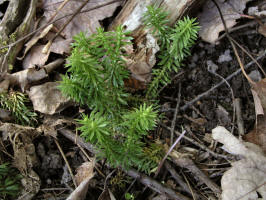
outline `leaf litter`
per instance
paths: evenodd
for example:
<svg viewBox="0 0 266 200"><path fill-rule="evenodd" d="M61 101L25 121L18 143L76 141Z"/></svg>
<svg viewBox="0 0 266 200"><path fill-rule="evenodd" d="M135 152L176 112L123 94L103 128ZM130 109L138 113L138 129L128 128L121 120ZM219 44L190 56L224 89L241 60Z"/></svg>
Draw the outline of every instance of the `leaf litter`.
<svg viewBox="0 0 266 200"><path fill-rule="evenodd" d="M250 142L261 146L262 150L255 145L240 141L235 138L223 128L219 127L213 131L213 135L214 139L224 144L224 149L232 154L241 155L241 160L232 163L232 168L224 173L222 180L222 199L258 199L258 193L265 198L265 172L265 156L262 151L265 150L265 131L266 117L264 117L265 109L265 79L253 87L257 97L255 104L260 104L260 111L264 112L257 112L257 122L252 130L245 139ZM26 46L25 52L22 58L24 68L32 67L36 64L43 65L47 62L50 52L52 52L63 55L69 53L73 35L81 31L87 31L88 35L95 32L96 28L100 26L99 20L110 17L120 3L116 3L91 12L79 14L67 27L63 32L61 36L56 38L51 47L49 52L45 55L40 52L43 47L42 41L47 42L54 34L49 27L34 38ZM67 107L69 102L56 92L56 84L47 83L37 86L32 86L32 82L27 70L19 74L16 85L20 86L22 90L28 90L30 87L30 94L35 110L45 114L52 115L59 113ZM201 35L203 40L213 43L217 40L219 34L223 29L220 19L211 2L206 2L204 9L206 16L200 16L202 31ZM159 50L155 40L152 48L156 50L152 55L150 60L146 63L146 57L133 58L128 61L132 73L136 79L146 83L151 79L150 74L151 68L148 62L155 64L156 60L153 56ZM85 199L88 188L88 183L94 175L93 170L95 163L88 162L81 165L77 172L76 176L80 186L71 195L68 199ZM234 0L224 1L220 0L219 3L225 15L226 22L229 27L234 26L246 7L246 3L251 0L232 1ZM68 122L62 120L48 119L48 122L43 124L43 129L37 130L43 132L53 137L57 137L57 125ZM50 19L63 1L55 0L42 1L45 8L44 13L46 20ZM62 17L71 14L78 6L79 2L70 1L62 10L57 17ZM32 166L34 165L25 161L26 154L26 149L19 149L20 154L16 155L19 159L17 161L20 168L25 170L30 168L25 168L26 165ZM40 187L40 180L38 176L34 171L30 171L29 175L36 178L37 182L31 183L27 179L25 186L32 187L36 184L35 194L28 198L32 199ZM110 189L106 188L102 193L107 195L110 200L114 198ZM64 17L63 19L55 23L55 28L60 28L68 18ZM103 1L94 2L88 4L85 10L103 3ZM40 73L43 71L34 71L42 77L37 79L42 80L48 78L47 73ZM32 139L29 140L22 137L23 143L32 147ZM258 30L262 35L265 32L262 25ZM263 11L257 10L254 15L263 15ZM7 135L7 131L3 131L5 126L0 125L0 129ZM8 131L12 132L13 128L8 125ZM204 19L211 19L212 22L204 21ZM10 85L5 83L4 87L8 88ZM228 122L229 120L228 113L225 111ZM143 47L143 55L147 52ZM159 199L164 198L163 194ZM140 88L145 88L145 86L140 86ZM16 129L19 133L21 129Z"/></svg>

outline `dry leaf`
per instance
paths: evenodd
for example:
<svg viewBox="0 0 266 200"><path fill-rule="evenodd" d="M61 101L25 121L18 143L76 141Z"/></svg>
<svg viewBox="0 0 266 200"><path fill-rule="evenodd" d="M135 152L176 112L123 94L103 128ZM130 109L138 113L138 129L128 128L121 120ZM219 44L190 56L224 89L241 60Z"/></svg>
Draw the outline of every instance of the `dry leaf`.
<svg viewBox="0 0 266 200"><path fill-rule="evenodd" d="M259 199L258 193L265 199L266 197L266 187L265 183L266 177L266 158L262 150L257 145L250 143L245 143L240 141L229 132L223 127L219 126L212 130L212 134L213 138L219 142L224 144L224 149L229 152L233 154L239 155L244 158L240 160L232 163L232 168L225 172L223 176L221 182L222 190L222 200L254 200Z"/></svg>
<svg viewBox="0 0 266 200"><path fill-rule="evenodd" d="M98 200L116 200L116 199L113 194L109 189L110 188L105 188L99 197Z"/></svg>
<svg viewBox="0 0 266 200"><path fill-rule="evenodd" d="M117 7L121 5L121 0L120 2L116 2L106 6L95 9L91 11L83 12L75 17L66 27L61 34L65 36L65 40L61 37L53 42L52 46L50 51L56 53L63 53L61 52L69 53L69 45L72 40L72 37L82 31L87 33L89 35L96 32L96 28L100 27L100 21L104 19L112 16ZM80 1L69 1L60 11L56 16L55 19L63 18L57 21L56 21L54 25L59 30L65 23L80 6L84 2ZM43 3L44 11L44 15L46 19L50 19L54 14L63 1L61 0L44 0ZM94 0L93 2L89 2L83 9L82 11L88 10L92 8L103 4L104 3L111 2L111 0Z"/></svg>
<svg viewBox="0 0 266 200"><path fill-rule="evenodd" d="M207 0L209 1L206 1L202 11L197 17L199 21L201 27L199 33L199 34L203 40L211 43L215 43L215 42L218 37L220 32L224 30L224 27L220 16L217 8L211 0ZM226 0L228 1L220 0L215 1L217 2L220 8L226 23L228 29L236 24L236 20L240 18L243 11L246 7L246 3L252 0Z"/></svg>
<svg viewBox="0 0 266 200"><path fill-rule="evenodd" d="M33 167L36 167L39 163L35 150L35 147L33 143L33 139L37 137L40 133L37 129L30 127L21 126L16 124L8 123L0 123L0 130L2 133L2 139L10 141L12 145L14 153L14 160L13 164L20 172L23 176L22 182L23 188L21 192L21 196L23 196L23 199L28 200L32 199L38 192L40 188L41 182L39 176L34 172Z"/></svg>
<svg viewBox="0 0 266 200"><path fill-rule="evenodd" d="M262 26L261 24L258 30L258 32L264 36L265 38L266 36L266 24L262 24ZM266 11L265 10L265 12L266 12Z"/></svg>
<svg viewBox="0 0 266 200"><path fill-rule="evenodd" d="M75 177L78 185L79 185L71 194L67 199L68 200L84 200L86 197L89 182L94 175L93 171L95 164L95 160L91 161L93 162L86 162L84 163L78 168L77 173Z"/></svg>
<svg viewBox="0 0 266 200"><path fill-rule="evenodd" d="M42 85L36 86L31 87L29 93L29 97L33 104L34 110L38 111L42 113L52 115L56 113L60 112L71 105L72 104L69 98L66 98L66 97L62 95L61 91L57 88L59 83L53 82L48 82Z"/></svg>
<svg viewBox="0 0 266 200"><path fill-rule="evenodd" d="M50 25L43 29L42 32L38 33L33 37L25 44L26 48L24 51L24 53L22 57L21 57L17 59L22 60L30 49L37 43L39 39L43 38L53 27L53 24L50 24Z"/></svg>
<svg viewBox="0 0 266 200"><path fill-rule="evenodd" d="M37 45L33 47L32 47L27 55L23 60L23 68L25 69L34 67L35 65L39 66L43 66L46 62L48 59L50 52L46 53L48 54L44 54L43 55L42 50L44 46L45 45Z"/></svg>
<svg viewBox="0 0 266 200"><path fill-rule="evenodd" d="M42 125L38 127L38 131L39 130L44 133L45 136L51 136L55 138L57 138L57 130L61 128L66 124L69 125L73 124L73 121L67 120L68 119L63 119L58 117L49 115L45 115Z"/></svg>
<svg viewBox="0 0 266 200"><path fill-rule="evenodd" d="M266 78L258 82L253 85L252 86L252 93L254 98L255 106L257 117L256 123L253 130L246 135L245 135L244 139L247 141L258 145L261 146L265 153L266 153L266 115L265 117L266 109Z"/></svg>
<svg viewBox="0 0 266 200"><path fill-rule="evenodd" d="M77 175L76 173L75 177L77 185L80 185L80 183L87 179L91 179L94 175L93 171L94 169L95 163L95 159L94 159L90 162L86 162L82 164L82 165L78 167L77 171Z"/></svg>

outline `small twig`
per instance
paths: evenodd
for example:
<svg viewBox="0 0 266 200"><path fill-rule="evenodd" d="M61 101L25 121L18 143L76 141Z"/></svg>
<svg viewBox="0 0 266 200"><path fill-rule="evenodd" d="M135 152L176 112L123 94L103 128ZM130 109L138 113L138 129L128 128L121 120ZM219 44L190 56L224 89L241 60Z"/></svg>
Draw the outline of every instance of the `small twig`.
<svg viewBox="0 0 266 200"><path fill-rule="evenodd" d="M176 200L189 200L189 198L183 195L172 190L171 189L164 186L153 179L143 174L142 174L135 170L131 169L132 170L128 170L127 173L128 175L135 178L141 182L143 184L147 186L153 190L167 197L168 198Z"/></svg>
<svg viewBox="0 0 266 200"><path fill-rule="evenodd" d="M242 116L241 105L241 100L240 98L236 98L234 102L234 103L236 110L236 116L237 120L238 132L240 137L244 135L244 124Z"/></svg>
<svg viewBox="0 0 266 200"><path fill-rule="evenodd" d="M233 103L235 99L234 97L234 93L232 88L226 79L225 79L220 75L215 72L208 67L208 71L212 74L216 76L225 81L226 84L230 90L232 99L232 101ZM232 135L234 131L235 118L235 114L236 110L234 102L232 105L233 107L233 118L231 131Z"/></svg>
<svg viewBox="0 0 266 200"><path fill-rule="evenodd" d="M197 97L190 101L180 108L180 110L184 111L185 110L191 106L193 104L198 101L202 98L206 96L214 90L216 89L225 83L225 79L227 81L231 80L234 76L238 75L241 71L241 69L239 69L233 73L223 80L208 90L201 94L197 96ZM266 49L265 51L255 60L259 60L266 56ZM247 64L246 64L244 68L247 69L253 64L256 62L252 61Z"/></svg>
<svg viewBox="0 0 266 200"><path fill-rule="evenodd" d="M191 187L188 180L187 179L184 173L181 171L182 174L191 192L193 199L194 200L196 200L196 195L192 188Z"/></svg>
<svg viewBox="0 0 266 200"><path fill-rule="evenodd" d="M211 180L210 181L209 177L204 174L194 163L191 159L187 158L181 158L175 159L174 157L173 161L174 163L183 168L185 168L187 169L197 177L204 183L214 192L220 194L221 192L221 190L219 186Z"/></svg>
<svg viewBox="0 0 266 200"><path fill-rule="evenodd" d="M92 160L84 149L85 148L81 147L81 145L75 142L80 149L89 161L91 162L94 160ZM96 165L96 163L94 167L96 169L101 176L105 178L105 174L104 176L103 172L101 172L101 171Z"/></svg>
<svg viewBox="0 0 266 200"><path fill-rule="evenodd" d="M174 144L173 143L174 129L175 129L177 114L178 114L181 98L181 83L179 83L179 86L178 97L175 110L173 119L171 125L171 132L170 145Z"/></svg>
<svg viewBox="0 0 266 200"><path fill-rule="evenodd" d="M201 149L206 151L212 155L217 158L218 157L226 159L227 159L229 158L225 155L218 154L214 152L202 144L201 144L198 142L186 136L183 136L183 138L195 145L201 148ZM160 124L161 126L170 131L171 129L171 128L161 123ZM178 135L181 135L181 133L177 131L174 132Z"/></svg>
<svg viewBox="0 0 266 200"><path fill-rule="evenodd" d="M217 0L212 0L212 1L215 5L217 8L221 18L225 31L227 37L233 49L234 53L236 57L240 67L242 71L242 72L248 81L253 85L255 85L255 82L247 75L245 70L244 67L244 66L240 58L237 50L232 39L229 34L226 23L224 19L223 15L219 6L217 2L215 1Z"/></svg>
<svg viewBox="0 0 266 200"><path fill-rule="evenodd" d="M54 140L63 158L67 166L73 182L76 189L77 187L77 186L74 175L73 174L72 170L64 153L60 145L57 140L57 139L54 138Z"/></svg>
<svg viewBox="0 0 266 200"><path fill-rule="evenodd" d="M175 143L171 146L166 154L162 160L161 160L159 165L156 171L154 178L156 178L158 175L166 159L172 151L177 144L183 137L185 135L186 131L184 130L180 136L176 139Z"/></svg>
<svg viewBox="0 0 266 200"><path fill-rule="evenodd" d="M171 199L178 200L190 200L190 199L181 194L178 193L171 189L164 186L153 179L147 176L142 174L135 170L127 170L129 171L125 171L128 175L139 180L144 185L149 187L155 191L166 196ZM92 153L96 153L95 152L93 149L93 145L84 141L79 135L77 138L77 144L78 144L86 149ZM73 142L75 141L75 134L71 131L70 130L65 128L57 131L62 134Z"/></svg>
<svg viewBox="0 0 266 200"><path fill-rule="evenodd" d="M48 21L49 22L51 22L54 18L59 12L69 1L70 0L64 0L64 3L63 1L57 9L56 12L52 15Z"/></svg>
<svg viewBox="0 0 266 200"><path fill-rule="evenodd" d="M182 178L175 170L167 160L165 163L166 170L167 169L169 171L172 176L183 190L188 193L192 195L193 197L192 192L189 187L186 183L187 182L184 182Z"/></svg>
<svg viewBox="0 0 266 200"><path fill-rule="evenodd" d="M263 69L263 68L251 54L243 47L235 40L230 36L229 36L232 41L233 42L245 53L250 57L252 61L253 61L257 64L261 71L264 75L265 77L266 75L266 74L264 70Z"/></svg>
<svg viewBox="0 0 266 200"><path fill-rule="evenodd" d="M249 194L255 191L261 187L266 184L266 182L262 183L261 185L259 185L252 190L248 192L242 196L236 199L236 200L240 200Z"/></svg>
<svg viewBox="0 0 266 200"><path fill-rule="evenodd" d="M231 33L238 30L248 27L256 25L260 22L256 21L252 21L250 22L249 22L245 24L230 28L229 30L228 28L228 32ZM226 33L224 33L214 42L216 42L220 40L225 37L226 37ZM264 21L266 20L261 20Z"/></svg>
<svg viewBox="0 0 266 200"><path fill-rule="evenodd" d="M130 185L124 193L123 196L124 198L127 192L128 193L135 183L137 179L135 178L131 183Z"/></svg>

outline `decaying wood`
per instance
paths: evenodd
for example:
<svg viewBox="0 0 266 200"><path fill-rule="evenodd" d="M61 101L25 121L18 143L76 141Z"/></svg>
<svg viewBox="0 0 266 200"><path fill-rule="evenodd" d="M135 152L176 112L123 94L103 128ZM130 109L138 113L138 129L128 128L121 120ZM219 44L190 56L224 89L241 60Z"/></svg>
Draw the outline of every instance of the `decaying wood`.
<svg viewBox="0 0 266 200"><path fill-rule="evenodd" d="M111 25L109 29L115 29L118 25L122 25L127 31L131 31L134 39L134 49L128 52L129 56L127 61L128 67L132 73L133 77L134 78L143 82L148 82L150 79L150 73L153 66L155 65L156 61L155 55L159 50L156 39L152 36L149 30L144 27L142 18L144 14L147 10L147 6L152 5L162 8L169 14L169 25L173 25L179 19L190 10L195 8L199 8L201 4L204 0L144 0L129 0L125 5L122 10L116 18Z"/></svg>
<svg viewBox="0 0 266 200"><path fill-rule="evenodd" d="M16 0L10 0L8 7L2 20L0 24L0 40L1 46L5 45L12 42L10 38L12 34L12 38L16 40L24 36L29 32L32 25L35 14L36 8L37 0L26 1ZM23 45L23 41L12 45L7 49L1 51L0 58L0 72L3 73L8 71L9 66L14 64L16 57L18 53L21 49Z"/></svg>

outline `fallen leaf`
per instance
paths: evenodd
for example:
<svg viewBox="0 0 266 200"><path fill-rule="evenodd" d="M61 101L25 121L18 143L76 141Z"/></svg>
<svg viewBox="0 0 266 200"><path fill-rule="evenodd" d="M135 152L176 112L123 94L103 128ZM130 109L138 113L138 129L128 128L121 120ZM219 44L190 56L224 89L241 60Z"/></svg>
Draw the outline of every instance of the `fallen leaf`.
<svg viewBox="0 0 266 200"><path fill-rule="evenodd" d="M222 200L254 200L259 199L259 194L264 200L266 197L266 186L265 182L266 178L266 158L261 148L254 144L250 143L245 143L240 141L229 132L223 127L219 126L212 130L213 139L223 144L225 150L233 154L242 156L242 159L233 163L232 164L232 168L226 171L223 176L221 181L222 193Z"/></svg>
<svg viewBox="0 0 266 200"><path fill-rule="evenodd" d="M48 34L49 31L53 28L53 24L51 24L45 28L39 33L39 32L35 35L25 44L26 48L25 49L22 57L21 57L17 59L22 60L31 48L37 43L39 39L43 38L44 36Z"/></svg>
<svg viewBox="0 0 266 200"><path fill-rule="evenodd" d="M61 128L66 124L69 125L73 124L73 121L61 118L54 116L49 115L45 115L43 122L43 124L37 128L42 132L44 132L44 135L47 136L51 136L55 138L57 138L57 130Z"/></svg>
<svg viewBox="0 0 266 200"><path fill-rule="evenodd" d="M209 0L205 2L202 12L197 16L200 26L199 36L205 41L211 43L215 43L215 42L218 37L220 32L224 30L224 26L222 22L217 8L211 0ZM216 0L216 1L220 8L226 23L227 28L231 28L232 27L237 23L236 20L240 18L243 12L246 7L246 3L252 0L226 0L228 1L220 0Z"/></svg>
<svg viewBox="0 0 266 200"><path fill-rule="evenodd" d="M95 166L95 159L90 162L86 162L82 164L82 165L78 167L77 171L77 175L76 173L75 177L77 185L80 185L80 183L87 179L91 179L94 175L93 171Z"/></svg>
<svg viewBox="0 0 266 200"><path fill-rule="evenodd" d="M266 114L265 116L266 110L266 78L258 82L257 82L253 85L252 86L252 91L251 89L254 99L256 115L257 115L256 123L253 130L251 131L244 137L245 141L253 143L259 145L264 151L266 154Z"/></svg>
<svg viewBox="0 0 266 200"><path fill-rule="evenodd" d="M83 163L77 170L77 173L75 177L75 178L77 182L78 186L71 194L67 199L68 200L82 200L86 199L87 189L88 191L88 186L89 182L94 175L93 170L95 166L95 160L92 161Z"/></svg>
<svg viewBox="0 0 266 200"><path fill-rule="evenodd" d="M85 11L105 3L111 2L111 0L94 0L93 2L89 2L83 9L81 13L76 16L66 27L62 32L65 38L57 37L61 39L56 39L53 43L50 51L56 53L69 53L69 45L72 40L73 36L81 32L81 31L86 32L88 36L96 32L96 29L101 26L100 21L104 19L112 16L117 7L121 5L122 2L117 2L89 11ZM62 18L54 23L55 27L59 30L69 19L73 14L80 6L84 2L80 1L69 1L60 11L56 16L54 20ZM46 19L50 19L55 13L58 8L61 4L63 0L44 0L43 3L44 15Z"/></svg>
<svg viewBox="0 0 266 200"><path fill-rule="evenodd" d="M35 65L39 66L43 66L46 62L48 59L50 52L46 53L48 54L44 54L43 55L42 50L44 46L45 45L37 45L33 47L32 47L29 52L23 60L23 68L25 69L34 67Z"/></svg>
<svg viewBox="0 0 266 200"><path fill-rule="evenodd" d="M29 93L29 97L33 104L34 110L38 111L42 113L52 115L60 112L71 105L72 103L69 98L66 98L66 97L62 95L61 91L57 88L59 83L53 82L44 83L46 84L31 87Z"/></svg>
<svg viewBox="0 0 266 200"><path fill-rule="evenodd" d="M9 123L0 123L0 130L2 133L2 137L3 141L8 140L11 142L14 153L14 159L13 164L20 172L23 176L22 182L23 188L21 192L21 197L26 200L30 200L37 194L40 188L41 182L39 177L32 168L38 166L39 162L35 151L35 147L32 140L42 133L36 129L31 127L27 127L15 124Z"/></svg>
<svg viewBox="0 0 266 200"><path fill-rule="evenodd" d="M258 32L264 36L265 38L266 36L266 24L261 24L259 28L258 27ZM266 12L265 10L265 14L266 16Z"/></svg>

